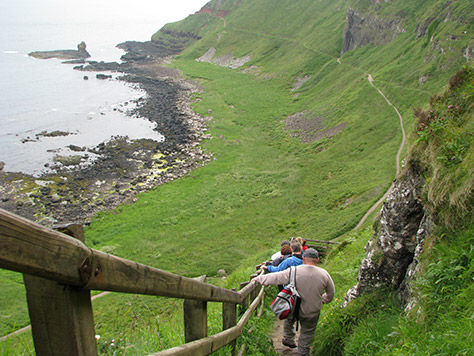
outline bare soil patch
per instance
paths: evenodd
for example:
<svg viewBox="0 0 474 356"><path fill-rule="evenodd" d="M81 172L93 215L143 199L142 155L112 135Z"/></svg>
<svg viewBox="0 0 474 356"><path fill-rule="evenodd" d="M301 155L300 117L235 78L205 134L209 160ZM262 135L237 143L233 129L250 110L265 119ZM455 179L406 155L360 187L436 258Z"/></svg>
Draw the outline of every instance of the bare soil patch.
<svg viewBox="0 0 474 356"><path fill-rule="evenodd" d="M318 116L313 112L304 111L304 112L297 113L290 116L285 120L285 128L287 131L291 131L290 136L297 138L306 143L318 141L326 137L330 137L335 135L342 131L347 126L347 122L326 129L324 123L325 119L321 116Z"/></svg>

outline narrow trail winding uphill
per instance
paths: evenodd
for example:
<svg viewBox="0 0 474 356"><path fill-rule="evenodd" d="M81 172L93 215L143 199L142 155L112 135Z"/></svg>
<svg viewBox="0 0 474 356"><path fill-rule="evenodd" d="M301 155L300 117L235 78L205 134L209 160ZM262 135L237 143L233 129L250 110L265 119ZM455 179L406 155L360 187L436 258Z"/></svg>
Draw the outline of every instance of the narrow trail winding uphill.
<svg viewBox="0 0 474 356"><path fill-rule="evenodd" d="M376 87L373 83L374 80L371 74L368 74L368 79L371 85L380 93L390 106L392 106L396 112L400 120L400 125L402 133L402 140L399 147L396 157L396 175L398 175L400 171L400 166L401 154L405 145L406 141L406 133L405 133L403 117L401 115L399 111L387 98L380 89ZM393 185L393 182L392 184L383 196L369 209L354 229L355 230L359 228L366 220L380 205L387 197L389 192Z"/></svg>

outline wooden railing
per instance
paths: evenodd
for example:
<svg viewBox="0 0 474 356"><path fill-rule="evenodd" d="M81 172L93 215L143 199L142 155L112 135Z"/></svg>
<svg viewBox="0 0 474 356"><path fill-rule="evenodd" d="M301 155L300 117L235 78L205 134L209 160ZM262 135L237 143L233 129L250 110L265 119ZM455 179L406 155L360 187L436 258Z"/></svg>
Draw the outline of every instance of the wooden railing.
<svg viewBox="0 0 474 356"><path fill-rule="evenodd" d="M97 351L90 291L95 290L162 296L184 299L185 340L186 344L152 354L157 356L174 355L209 355L225 345L233 344L235 350L235 340L242 332L252 313L263 299L263 288L255 283L243 283L241 291L230 290L205 283L203 279L188 278L88 248L83 242L83 232L79 225L72 225L62 228L65 233L47 228L11 213L0 209L0 268L23 272L36 355L97 355ZM211 336L207 336L207 303L209 302L223 302L223 332ZM237 307L239 303L245 311L237 323Z"/></svg>
<svg viewBox="0 0 474 356"><path fill-rule="evenodd" d="M321 251L321 249L326 249L326 250L330 248L330 245L335 244L341 244L338 242L321 240L307 239L306 238L307 244L308 246L316 249L319 251ZM319 245L309 244L311 242L316 243Z"/></svg>

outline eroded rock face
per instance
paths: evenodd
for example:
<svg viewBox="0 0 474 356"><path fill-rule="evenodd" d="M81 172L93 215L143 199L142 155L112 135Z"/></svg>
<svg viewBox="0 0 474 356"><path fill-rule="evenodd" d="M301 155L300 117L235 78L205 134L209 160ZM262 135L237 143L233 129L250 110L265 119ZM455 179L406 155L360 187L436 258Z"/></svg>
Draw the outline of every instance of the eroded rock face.
<svg viewBox="0 0 474 356"><path fill-rule="evenodd" d="M345 299L344 306L362 293L383 287L387 287L393 290L397 290L405 279L408 267L412 264L416 253L422 251L422 242L420 226L425 215L424 208L419 198L424 181L421 175L414 166L406 175L399 180L395 181L384 205L381 212L378 230L366 245L366 256L363 260L359 272L358 283L347 292Z"/></svg>
<svg viewBox="0 0 474 356"><path fill-rule="evenodd" d="M405 307L405 312L411 310L416 303L416 299L413 295L412 290L412 284L415 279L419 269L419 258L424 248L424 243L425 239L430 233L434 224L432 217L429 215L425 215L422 220L419 228L416 235L416 247L414 252L414 256L412 262L407 269L406 275L400 286L399 290L399 294L401 298L402 303Z"/></svg>
<svg viewBox="0 0 474 356"><path fill-rule="evenodd" d="M407 32L400 25L398 19L385 20L372 15L365 15L357 13L351 8L349 8L346 17L346 24L343 33L343 42L341 52L341 54L358 47L362 47L372 43L376 45L384 44L393 41L400 33Z"/></svg>

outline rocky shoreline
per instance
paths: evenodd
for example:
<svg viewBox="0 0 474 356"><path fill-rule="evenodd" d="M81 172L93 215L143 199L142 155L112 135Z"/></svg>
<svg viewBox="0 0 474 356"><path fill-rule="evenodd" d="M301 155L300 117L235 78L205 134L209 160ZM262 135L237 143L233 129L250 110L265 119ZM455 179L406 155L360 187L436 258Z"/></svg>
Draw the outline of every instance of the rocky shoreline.
<svg viewBox="0 0 474 356"><path fill-rule="evenodd" d="M200 142L211 137L205 134L208 118L202 117L193 112L190 106L192 93L201 90L196 83L182 79L177 70L161 66L173 52L150 42L127 42L118 46L127 50L123 58L124 63L85 62L73 69L90 72L111 71L123 73L120 79L137 85L147 93L146 99L138 99L137 106L129 114L144 117L156 124L156 130L165 136L165 141L161 142L145 139L132 141L125 137L116 137L87 151L97 157L92 164L85 167L80 165L80 160L68 162L58 162L52 167L53 173L46 173L39 177L18 173L5 172L0 168L0 208L7 210L47 226L68 223L89 223L93 216L100 211L112 209L120 204L134 202L136 194L181 177L212 159L211 155L201 150Z"/></svg>

